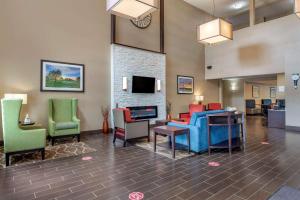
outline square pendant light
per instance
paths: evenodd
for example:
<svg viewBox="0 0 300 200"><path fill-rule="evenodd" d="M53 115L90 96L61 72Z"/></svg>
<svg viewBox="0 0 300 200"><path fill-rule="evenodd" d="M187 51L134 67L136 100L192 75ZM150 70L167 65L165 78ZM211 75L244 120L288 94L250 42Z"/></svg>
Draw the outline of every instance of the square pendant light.
<svg viewBox="0 0 300 200"><path fill-rule="evenodd" d="M203 24L199 26L198 27L197 33L198 41L202 43L209 44L213 44L221 42L228 40L232 40L233 38L233 31L232 24L222 19L218 18L216 19L211 21L207 23Z"/></svg>
<svg viewBox="0 0 300 200"><path fill-rule="evenodd" d="M158 10L159 5L158 0L107 0L107 10L113 14L118 16L127 18L132 19L132 18L136 19L141 18L157 10Z"/></svg>
<svg viewBox="0 0 300 200"><path fill-rule="evenodd" d="M294 6L295 10L295 14L300 18L300 0L295 0L295 5Z"/></svg>

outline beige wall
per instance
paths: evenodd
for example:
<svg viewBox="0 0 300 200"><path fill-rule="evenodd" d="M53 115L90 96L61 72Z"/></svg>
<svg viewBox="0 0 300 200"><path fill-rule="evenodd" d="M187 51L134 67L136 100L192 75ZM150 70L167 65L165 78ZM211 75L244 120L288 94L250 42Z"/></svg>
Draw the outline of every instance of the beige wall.
<svg viewBox="0 0 300 200"><path fill-rule="evenodd" d="M45 127L47 124L47 99L51 97L75 97L79 99L79 115L82 122L82 130L94 130L100 128L101 116L101 106L110 105L110 73L109 69L110 61L110 16L105 10L105 1L99 0L91 0L87 1L77 0L28 0L24 1L16 0L1 0L0 13L0 25L1 29L0 34L0 96L7 92L20 93L28 93L28 105L24 106L34 121L42 122ZM40 92L40 59L45 59L85 64L85 93L66 93Z"/></svg>
<svg viewBox="0 0 300 200"><path fill-rule="evenodd" d="M197 42L196 26L209 20L211 17L193 7L181 0L166 0L165 13L165 47L167 55L166 57L167 61L167 98L173 105L173 112L172 110L173 117L176 117L178 113L188 111L188 104L194 102L194 95L177 95L177 75L182 75L193 76L195 79L195 94L199 94L204 95L205 99L204 103L211 102L218 102L219 96L218 81L205 81L205 63L204 46L198 43Z"/></svg>
<svg viewBox="0 0 300 200"><path fill-rule="evenodd" d="M28 104L24 108L30 115L33 120L41 122L47 126L47 99L51 97L75 97L79 99L79 115L82 121L82 130L92 130L101 128L101 106L109 105L110 99L110 16L105 10L105 0L91 0L87 1L79 0L28 0L24 1L16 0L1 0L0 13L0 96L7 92L28 93ZM180 74L194 76L196 92L204 95L207 101L218 101L218 81L204 81L204 47L196 42L196 25L207 20L209 16L180 0L165 0L165 42L167 57L167 97L173 104L173 113L187 111L187 105L193 101L194 95L176 95L176 76ZM85 93L66 93L40 92L40 59L46 59L85 64ZM118 19L117 41L127 44L155 50L159 50L158 13L154 13L152 26L147 30L138 30L129 21Z"/></svg>
<svg viewBox="0 0 300 200"><path fill-rule="evenodd" d="M240 111L245 111L245 104L244 91L244 87L245 81L242 79L231 79L229 80L223 80L223 104L224 108L229 107L235 107Z"/></svg>
<svg viewBox="0 0 300 200"><path fill-rule="evenodd" d="M275 98L270 98L270 88L273 87L277 87L277 85L267 85L259 84L245 83L245 99L254 99L256 100L256 104L261 104L261 100L264 99L272 99L272 102L275 103L277 97ZM258 86L260 89L260 94L259 98L254 98L252 92L252 87L254 86Z"/></svg>
<svg viewBox="0 0 300 200"><path fill-rule="evenodd" d="M277 74L277 85L278 87L283 86L285 87L287 83L285 78L285 74L283 73L279 74ZM282 92L277 90L277 99L285 99L285 91Z"/></svg>

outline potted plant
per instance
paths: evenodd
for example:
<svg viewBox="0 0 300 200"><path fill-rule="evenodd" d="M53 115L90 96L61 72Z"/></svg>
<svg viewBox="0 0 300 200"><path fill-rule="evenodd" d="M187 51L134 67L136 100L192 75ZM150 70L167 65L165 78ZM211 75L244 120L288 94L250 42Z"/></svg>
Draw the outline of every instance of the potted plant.
<svg viewBox="0 0 300 200"><path fill-rule="evenodd" d="M166 107L167 119L167 120L171 120L172 116L171 118L171 112L172 106L171 102L167 101Z"/></svg>
<svg viewBox="0 0 300 200"><path fill-rule="evenodd" d="M109 125L108 121L109 111L109 106L102 106L101 109L103 119L102 130L103 133L108 134L109 132Z"/></svg>

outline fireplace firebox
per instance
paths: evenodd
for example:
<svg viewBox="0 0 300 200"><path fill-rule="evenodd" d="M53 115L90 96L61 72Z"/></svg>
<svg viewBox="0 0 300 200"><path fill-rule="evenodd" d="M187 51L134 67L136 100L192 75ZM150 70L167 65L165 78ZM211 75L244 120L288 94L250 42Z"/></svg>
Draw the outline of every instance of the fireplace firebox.
<svg viewBox="0 0 300 200"><path fill-rule="evenodd" d="M157 118L158 116L158 107L156 106L138 106L134 107L126 107L130 110L131 114L131 118L136 120L139 119L150 119Z"/></svg>

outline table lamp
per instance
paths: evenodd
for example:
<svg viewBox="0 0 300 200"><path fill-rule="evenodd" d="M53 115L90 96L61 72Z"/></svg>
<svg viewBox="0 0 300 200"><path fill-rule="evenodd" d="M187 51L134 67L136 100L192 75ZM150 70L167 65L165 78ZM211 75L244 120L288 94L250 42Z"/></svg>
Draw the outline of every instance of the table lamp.
<svg viewBox="0 0 300 200"><path fill-rule="evenodd" d="M25 105L27 104L27 94L18 94L8 93L4 95L5 100L6 99L21 100L22 100L22 104ZM28 124L32 122L31 121L28 114L27 113L24 120L24 124Z"/></svg>
<svg viewBox="0 0 300 200"><path fill-rule="evenodd" d="M197 104L202 104L203 100L204 100L204 96L199 95L195 95L195 100L199 103Z"/></svg>

